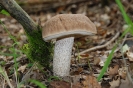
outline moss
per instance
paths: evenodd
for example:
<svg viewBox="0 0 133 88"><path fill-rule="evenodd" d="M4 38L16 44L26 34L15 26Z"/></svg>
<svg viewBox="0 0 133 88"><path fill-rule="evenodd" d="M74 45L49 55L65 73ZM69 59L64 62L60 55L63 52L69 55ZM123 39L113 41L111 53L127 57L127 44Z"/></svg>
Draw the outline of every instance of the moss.
<svg viewBox="0 0 133 88"><path fill-rule="evenodd" d="M39 30L35 30L31 33L29 34L31 35L27 34L28 40L28 44L26 44L23 46L23 50L24 52L31 61L36 61L40 63L42 65L47 67L48 68L50 64L50 62L52 59L53 44L46 42L42 39L42 32L39 28Z"/></svg>

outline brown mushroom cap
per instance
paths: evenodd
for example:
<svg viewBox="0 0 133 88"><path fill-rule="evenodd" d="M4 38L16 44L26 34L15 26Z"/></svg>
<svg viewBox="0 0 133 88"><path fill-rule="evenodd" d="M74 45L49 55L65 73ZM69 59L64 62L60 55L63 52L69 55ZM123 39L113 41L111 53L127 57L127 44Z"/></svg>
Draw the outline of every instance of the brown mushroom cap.
<svg viewBox="0 0 133 88"><path fill-rule="evenodd" d="M42 35L44 40L47 41L51 40L52 39L58 39L70 36L78 37L83 36L92 35L97 33L96 27L95 26L90 20L87 16L80 14L59 14L61 15L57 15L53 17L45 23L45 24L42 31Z"/></svg>

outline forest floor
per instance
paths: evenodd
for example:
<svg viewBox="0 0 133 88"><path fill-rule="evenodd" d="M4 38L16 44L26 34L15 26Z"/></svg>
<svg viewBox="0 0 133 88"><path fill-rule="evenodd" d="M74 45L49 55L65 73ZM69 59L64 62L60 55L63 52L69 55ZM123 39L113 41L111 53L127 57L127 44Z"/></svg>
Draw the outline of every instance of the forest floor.
<svg viewBox="0 0 133 88"><path fill-rule="evenodd" d="M5 26L8 31L7 32L1 24L0 27L0 65L3 70L0 76L0 88L8 88L9 82L5 81L6 79L2 74L3 72L8 77L11 84L14 88L16 88L20 82L20 88L39 88L34 83L30 82L25 82L29 79L33 79L38 81L45 85L49 88L127 88L125 87L131 88L133 87L132 83L133 71L133 38L131 34L127 34L124 38L119 41L119 38L123 32L129 26L125 22L119 9L117 5L114 1L110 1L107 5L103 6L99 0L89 0L85 2L74 3L67 6L63 5L59 7L55 8L50 8L49 10L34 12L35 13L30 12L29 15L38 25L39 22L43 28L45 22L55 15L60 14L83 14L89 17L90 20L94 23L97 28L97 34L93 36L86 36L81 38L75 39L72 55L71 62L71 69L70 76L59 80L50 72L46 68L44 73L39 69L37 65L29 61L29 59L23 54L21 50L23 45L27 43L27 38L24 31L23 27L16 20L11 17L0 14L0 19ZM97 79L106 60L116 43L119 45L115 51L112 59L107 71L104 74L104 75L98 83ZM124 6L126 11L131 19L133 18L133 2L129 0L121 0ZM9 37L9 33L16 38L17 44ZM15 71L15 63L18 67L17 70L17 74ZM80 53L80 57L76 55Z"/></svg>

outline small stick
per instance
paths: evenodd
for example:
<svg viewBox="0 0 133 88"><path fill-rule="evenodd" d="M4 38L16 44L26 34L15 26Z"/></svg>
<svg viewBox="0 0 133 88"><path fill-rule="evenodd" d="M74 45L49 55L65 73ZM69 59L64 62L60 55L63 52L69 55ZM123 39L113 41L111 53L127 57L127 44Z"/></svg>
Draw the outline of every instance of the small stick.
<svg viewBox="0 0 133 88"><path fill-rule="evenodd" d="M90 48L91 49L87 49L75 55L78 55L88 52L99 49L103 48L110 44L112 42L119 36L120 32L117 32L115 36L109 41L103 45L98 46Z"/></svg>
<svg viewBox="0 0 133 88"><path fill-rule="evenodd" d="M126 38L125 41L128 40L133 40L133 37L129 37L131 38Z"/></svg>

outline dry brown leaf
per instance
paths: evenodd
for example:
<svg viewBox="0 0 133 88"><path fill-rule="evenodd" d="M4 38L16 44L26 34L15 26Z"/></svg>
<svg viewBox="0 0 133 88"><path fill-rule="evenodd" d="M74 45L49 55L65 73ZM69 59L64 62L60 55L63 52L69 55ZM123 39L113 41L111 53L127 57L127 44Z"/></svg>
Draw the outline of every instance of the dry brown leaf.
<svg viewBox="0 0 133 88"><path fill-rule="evenodd" d="M101 87L97 80L94 76L88 75L84 75L82 76L83 80L81 82L83 86L83 88L101 88Z"/></svg>
<svg viewBox="0 0 133 88"><path fill-rule="evenodd" d="M94 60L94 65L99 65L100 61L100 58L99 57L95 57Z"/></svg>
<svg viewBox="0 0 133 88"><path fill-rule="evenodd" d="M73 75L75 76L71 76L71 80L73 84L77 84L80 80L81 79L81 75Z"/></svg>
<svg viewBox="0 0 133 88"><path fill-rule="evenodd" d="M108 72L109 75L112 76L116 75L118 73L119 65L116 64L115 66L111 67L109 67Z"/></svg>
<svg viewBox="0 0 133 88"><path fill-rule="evenodd" d="M116 75L118 76L115 76L111 82L108 83L111 85L110 88L117 88L120 84L120 76Z"/></svg>
<svg viewBox="0 0 133 88"><path fill-rule="evenodd" d="M50 83L50 88L70 88L70 84L68 82L62 81L53 81L51 82Z"/></svg>
<svg viewBox="0 0 133 88"><path fill-rule="evenodd" d="M80 84L82 83L77 82L76 84L72 85L72 88L82 88L84 87Z"/></svg>
<svg viewBox="0 0 133 88"><path fill-rule="evenodd" d="M69 83L65 81L59 81L58 80L50 82L50 87L48 88L82 88L81 84L79 83L75 84L77 85L72 85Z"/></svg>
<svg viewBox="0 0 133 88"><path fill-rule="evenodd" d="M133 61L133 52L129 51L126 52L128 53L126 53L129 60L129 61Z"/></svg>
<svg viewBox="0 0 133 88"><path fill-rule="evenodd" d="M100 27L97 27L97 29L98 33L97 31L98 35L103 36L105 37L107 34L107 30L104 29Z"/></svg>
<svg viewBox="0 0 133 88"><path fill-rule="evenodd" d="M57 6L56 13L61 13L65 8L65 6L59 6L58 8Z"/></svg>
<svg viewBox="0 0 133 88"><path fill-rule="evenodd" d="M13 56L6 56L6 59L9 61L13 59Z"/></svg>
<svg viewBox="0 0 133 88"><path fill-rule="evenodd" d="M21 71L23 73L25 70L27 66L27 64L24 65L19 67L18 70L19 71Z"/></svg>
<svg viewBox="0 0 133 88"><path fill-rule="evenodd" d="M121 77L122 79L126 79L127 74L126 71L127 67L121 67L123 68L119 68L118 73Z"/></svg>
<svg viewBox="0 0 133 88"><path fill-rule="evenodd" d="M71 72L71 75L79 75L83 70L84 69L80 67L75 70L76 71Z"/></svg>
<svg viewBox="0 0 133 88"><path fill-rule="evenodd" d="M35 65L37 64L33 64L32 68L28 69L27 73L23 76L22 80L24 83L25 81L27 85L27 82L26 81L30 79L34 79L39 80L43 78L42 72L41 74L40 71L39 71L37 66ZM31 84L32 84L32 83L31 82Z"/></svg>
<svg viewBox="0 0 133 88"><path fill-rule="evenodd" d="M89 54L85 53L86 54L80 54L81 57L89 57Z"/></svg>

